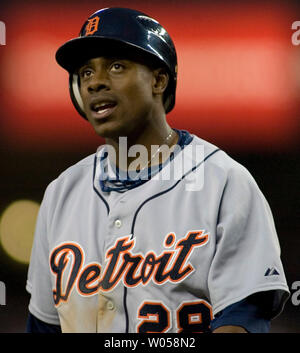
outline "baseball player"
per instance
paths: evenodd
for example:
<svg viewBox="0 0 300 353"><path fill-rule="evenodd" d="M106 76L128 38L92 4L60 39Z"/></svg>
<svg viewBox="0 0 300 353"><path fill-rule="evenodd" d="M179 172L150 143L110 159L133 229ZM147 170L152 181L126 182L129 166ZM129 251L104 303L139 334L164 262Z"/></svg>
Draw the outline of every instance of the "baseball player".
<svg viewBox="0 0 300 353"><path fill-rule="evenodd" d="M70 94L74 105L80 115L90 123L98 135L105 138L105 144L99 147L96 153L87 157L65 171L47 187L39 212L26 287L31 296L27 332L135 332L142 333L165 332L171 333L204 332L268 332L271 319L280 314L289 295L280 255L280 249L270 208L258 186L248 171L219 148L188 132L171 128L166 119L166 114L174 108L177 77L177 57L173 42L166 30L154 19L141 12L124 8L106 8L93 13L84 24L78 37L62 45L56 53L57 62L70 73Z"/></svg>

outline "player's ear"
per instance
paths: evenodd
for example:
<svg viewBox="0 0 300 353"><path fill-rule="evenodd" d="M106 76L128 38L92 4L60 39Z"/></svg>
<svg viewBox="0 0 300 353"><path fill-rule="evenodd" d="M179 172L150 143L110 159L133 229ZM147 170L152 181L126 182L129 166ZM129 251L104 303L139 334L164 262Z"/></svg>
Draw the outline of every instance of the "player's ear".
<svg viewBox="0 0 300 353"><path fill-rule="evenodd" d="M152 89L154 94L163 94L166 89L168 85L169 80L169 76L167 72L164 68L153 69L153 74Z"/></svg>

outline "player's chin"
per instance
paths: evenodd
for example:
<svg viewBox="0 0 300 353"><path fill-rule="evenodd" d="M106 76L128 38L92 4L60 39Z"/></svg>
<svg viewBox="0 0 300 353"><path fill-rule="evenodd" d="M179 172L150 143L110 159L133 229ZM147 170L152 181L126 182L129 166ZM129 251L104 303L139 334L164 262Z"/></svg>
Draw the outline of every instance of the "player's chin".
<svg viewBox="0 0 300 353"><path fill-rule="evenodd" d="M93 122L92 124L95 131L98 136L105 138L117 138L120 136L126 136L126 134L124 130L124 127L117 121L115 121L111 119L104 119L100 122Z"/></svg>

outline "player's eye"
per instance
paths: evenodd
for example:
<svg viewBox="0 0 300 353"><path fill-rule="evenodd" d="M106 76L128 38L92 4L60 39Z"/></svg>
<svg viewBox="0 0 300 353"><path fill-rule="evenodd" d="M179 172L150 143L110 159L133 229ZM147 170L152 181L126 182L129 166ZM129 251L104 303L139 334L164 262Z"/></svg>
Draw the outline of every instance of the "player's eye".
<svg viewBox="0 0 300 353"><path fill-rule="evenodd" d="M124 70L125 68L126 67L122 64L118 62L116 62L112 64L110 68L111 71L117 73L118 73Z"/></svg>
<svg viewBox="0 0 300 353"><path fill-rule="evenodd" d="M79 73L81 78L87 78L91 76L92 74L92 70L87 68L85 69L80 70L80 72Z"/></svg>

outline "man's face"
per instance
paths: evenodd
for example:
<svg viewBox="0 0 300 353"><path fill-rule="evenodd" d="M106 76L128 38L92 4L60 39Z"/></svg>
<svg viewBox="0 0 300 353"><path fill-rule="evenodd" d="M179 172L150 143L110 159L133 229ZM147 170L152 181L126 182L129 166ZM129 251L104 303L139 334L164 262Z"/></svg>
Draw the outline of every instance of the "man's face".
<svg viewBox="0 0 300 353"><path fill-rule="evenodd" d="M126 59L120 59L108 57L99 57L91 59L82 66L78 71L80 79L80 90L86 115L98 135L105 137L115 138L119 136L129 136L132 132L137 131L150 119L153 102L153 93L152 89L154 77L152 70L145 65Z"/></svg>

